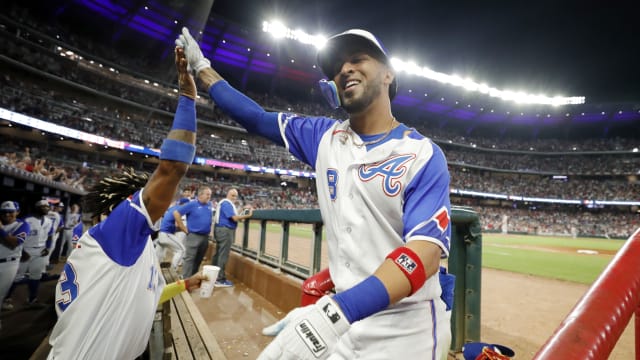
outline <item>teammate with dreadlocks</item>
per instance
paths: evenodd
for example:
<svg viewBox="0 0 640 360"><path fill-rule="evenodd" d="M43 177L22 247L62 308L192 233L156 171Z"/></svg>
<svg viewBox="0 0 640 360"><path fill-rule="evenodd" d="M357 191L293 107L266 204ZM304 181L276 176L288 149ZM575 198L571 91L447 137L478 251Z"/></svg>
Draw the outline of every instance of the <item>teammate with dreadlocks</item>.
<svg viewBox="0 0 640 360"><path fill-rule="evenodd" d="M204 277L199 275L166 286L163 278L159 272L159 264L150 236L156 229L155 225L170 205L180 183L195 155L196 123L195 105L196 89L195 82L188 72L183 50L176 48L175 56L180 92L178 105L171 130L162 145L159 164L153 174L136 173L131 169L118 176L102 180L86 197L84 209L99 217L108 216L83 234L65 265L56 288L56 308L58 320L50 336L51 350L47 359L133 359L142 354L147 345L155 311L158 304L186 289L192 290L199 287Z"/></svg>

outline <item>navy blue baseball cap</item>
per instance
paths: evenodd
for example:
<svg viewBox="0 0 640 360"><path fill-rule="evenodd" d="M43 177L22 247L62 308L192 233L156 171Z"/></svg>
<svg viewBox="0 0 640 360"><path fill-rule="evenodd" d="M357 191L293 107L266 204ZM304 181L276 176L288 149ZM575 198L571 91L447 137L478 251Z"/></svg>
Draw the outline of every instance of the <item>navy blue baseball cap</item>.
<svg viewBox="0 0 640 360"><path fill-rule="evenodd" d="M392 67L386 51L380 42L373 34L368 31L360 29L351 29L329 38L323 48L320 49L317 54L317 61L324 75L331 79L336 75L335 70L335 63L343 52L356 48L365 50L372 56L388 66ZM397 92L397 77L395 76L389 87L389 94L390 100L393 100Z"/></svg>
<svg viewBox="0 0 640 360"><path fill-rule="evenodd" d="M513 357L516 353L511 349L503 345L496 344L492 344L480 342L473 342L464 344L462 349L463 353L464 360L475 360L482 352L483 348L488 347L488 348L501 354L508 357Z"/></svg>

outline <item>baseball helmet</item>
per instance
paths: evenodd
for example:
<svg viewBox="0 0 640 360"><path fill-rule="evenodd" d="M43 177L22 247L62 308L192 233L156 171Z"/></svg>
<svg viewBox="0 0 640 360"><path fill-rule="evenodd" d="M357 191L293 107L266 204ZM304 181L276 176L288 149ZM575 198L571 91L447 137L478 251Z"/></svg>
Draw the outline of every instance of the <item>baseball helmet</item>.
<svg viewBox="0 0 640 360"><path fill-rule="evenodd" d="M464 344L462 349L463 353L464 360L489 359L507 359L514 356L515 352L510 348L506 346L497 344L492 344L481 342L472 342ZM491 352L486 356L480 356L486 347ZM496 353L499 355L492 356L490 355Z"/></svg>
<svg viewBox="0 0 640 360"><path fill-rule="evenodd" d="M385 49L376 37L368 31L360 29L351 29L331 37L327 41L324 47L319 50L317 54L317 61L324 75L331 79L336 75L335 70L336 69L335 62L339 59L339 55L344 51L351 50L355 48L365 50L370 55L385 64L391 67L390 61ZM397 77L395 77L389 87L389 99L393 100L397 92Z"/></svg>

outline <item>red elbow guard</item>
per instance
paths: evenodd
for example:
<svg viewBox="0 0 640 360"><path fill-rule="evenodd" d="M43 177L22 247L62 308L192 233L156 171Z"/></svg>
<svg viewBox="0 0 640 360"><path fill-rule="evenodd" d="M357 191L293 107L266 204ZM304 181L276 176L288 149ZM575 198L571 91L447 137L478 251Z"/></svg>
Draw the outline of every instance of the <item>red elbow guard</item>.
<svg viewBox="0 0 640 360"><path fill-rule="evenodd" d="M391 259L398 268L402 271L409 281L411 285L411 291L410 295L412 295L422 287L426 281L426 273L422 262L418 255L412 250L406 247L398 247L385 258Z"/></svg>
<svg viewBox="0 0 640 360"><path fill-rule="evenodd" d="M302 296L301 305L304 306L316 303L316 301L334 288L334 283L332 282L328 268L325 269L308 278L303 282L302 287Z"/></svg>

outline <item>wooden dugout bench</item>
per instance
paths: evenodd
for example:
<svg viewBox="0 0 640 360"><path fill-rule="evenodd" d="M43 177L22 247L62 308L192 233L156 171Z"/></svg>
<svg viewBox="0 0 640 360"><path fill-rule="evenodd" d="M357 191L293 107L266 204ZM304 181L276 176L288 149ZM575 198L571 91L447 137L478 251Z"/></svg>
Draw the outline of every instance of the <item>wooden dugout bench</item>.
<svg viewBox="0 0 640 360"><path fill-rule="evenodd" d="M188 292L183 292L158 307L155 317L149 342L148 353L148 360L164 360L175 359L179 360L226 359L224 354L205 321ZM178 280L177 274L168 267L163 267L162 272L167 284Z"/></svg>

